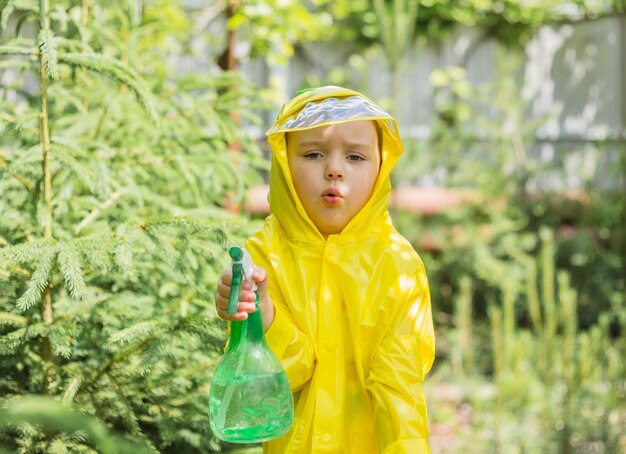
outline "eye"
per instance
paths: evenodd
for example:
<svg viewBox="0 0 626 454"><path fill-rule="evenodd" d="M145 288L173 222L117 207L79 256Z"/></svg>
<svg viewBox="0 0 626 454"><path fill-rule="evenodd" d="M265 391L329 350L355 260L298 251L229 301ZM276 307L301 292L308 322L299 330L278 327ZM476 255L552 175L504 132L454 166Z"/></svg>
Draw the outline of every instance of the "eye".
<svg viewBox="0 0 626 454"><path fill-rule="evenodd" d="M359 154L353 153L352 153L347 156L347 158L348 160L353 161L364 161L365 159L364 157Z"/></svg>
<svg viewBox="0 0 626 454"><path fill-rule="evenodd" d="M302 156L306 159L317 159L321 157L323 155L319 152L315 151L310 151L312 152L307 152Z"/></svg>

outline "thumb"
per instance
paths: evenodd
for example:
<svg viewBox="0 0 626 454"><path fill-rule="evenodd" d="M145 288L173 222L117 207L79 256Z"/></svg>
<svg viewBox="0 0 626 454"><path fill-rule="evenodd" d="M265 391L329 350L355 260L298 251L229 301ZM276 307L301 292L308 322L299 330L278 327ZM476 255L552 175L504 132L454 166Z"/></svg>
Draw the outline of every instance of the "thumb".
<svg viewBox="0 0 626 454"><path fill-rule="evenodd" d="M251 276L252 280L256 283L259 296L259 300L262 301L266 298L267 293L268 281L268 273L264 268L260 267L256 267L253 271Z"/></svg>

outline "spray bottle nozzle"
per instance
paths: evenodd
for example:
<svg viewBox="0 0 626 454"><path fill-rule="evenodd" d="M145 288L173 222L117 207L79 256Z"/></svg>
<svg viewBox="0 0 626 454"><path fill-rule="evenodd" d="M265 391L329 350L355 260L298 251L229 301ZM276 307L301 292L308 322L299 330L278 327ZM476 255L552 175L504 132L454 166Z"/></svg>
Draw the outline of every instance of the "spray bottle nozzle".
<svg viewBox="0 0 626 454"><path fill-rule="evenodd" d="M243 257L243 249L238 247L231 247L229 250L229 254L233 261L241 261Z"/></svg>
<svg viewBox="0 0 626 454"><path fill-rule="evenodd" d="M252 290L256 292L257 288L255 283L252 279L251 275L255 266L249 254L245 249L237 247L230 247L229 254L232 260L232 283L227 310L227 314L232 314L236 313L237 306L239 299L239 295L242 281L244 278L248 280L252 283Z"/></svg>

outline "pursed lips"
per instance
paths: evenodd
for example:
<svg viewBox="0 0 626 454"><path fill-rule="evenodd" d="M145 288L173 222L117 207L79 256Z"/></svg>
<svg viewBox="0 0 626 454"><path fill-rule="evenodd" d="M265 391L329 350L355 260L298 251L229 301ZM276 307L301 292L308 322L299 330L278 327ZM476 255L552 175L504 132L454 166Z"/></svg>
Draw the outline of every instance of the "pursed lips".
<svg viewBox="0 0 626 454"><path fill-rule="evenodd" d="M322 198L326 204L331 205L336 205L340 203L341 203L343 196L339 190L334 188L330 188L330 189L324 191L323 195L322 193Z"/></svg>

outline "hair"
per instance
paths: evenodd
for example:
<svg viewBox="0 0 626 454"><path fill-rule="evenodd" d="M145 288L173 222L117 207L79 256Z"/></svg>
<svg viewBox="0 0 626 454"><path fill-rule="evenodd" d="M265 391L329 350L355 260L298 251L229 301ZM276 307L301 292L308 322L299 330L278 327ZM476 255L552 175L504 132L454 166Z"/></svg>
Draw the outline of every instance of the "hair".
<svg viewBox="0 0 626 454"><path fill-rule="evenodd" d="M372 120L374 123L378 140L378 144L379 152L381 156L381 165L382 163L383 136L383 132L378 120Z"/></svg>

